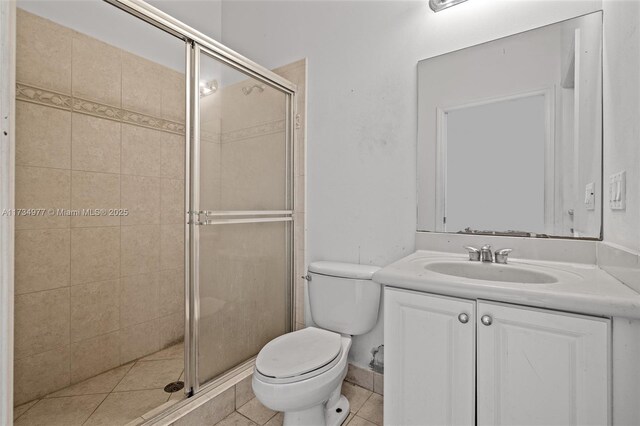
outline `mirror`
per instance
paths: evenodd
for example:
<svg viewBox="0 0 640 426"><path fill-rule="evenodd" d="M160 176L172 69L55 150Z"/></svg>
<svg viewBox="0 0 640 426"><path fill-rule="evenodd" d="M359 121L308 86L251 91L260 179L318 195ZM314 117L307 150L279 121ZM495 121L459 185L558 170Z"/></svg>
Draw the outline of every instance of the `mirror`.
<svg viewBox="0 0 640 426"><path fill-rule="evenodd" d="M597 12L418 62L418 231L452 232L541 237L601 238L602 200L602 13Z"/></svg>

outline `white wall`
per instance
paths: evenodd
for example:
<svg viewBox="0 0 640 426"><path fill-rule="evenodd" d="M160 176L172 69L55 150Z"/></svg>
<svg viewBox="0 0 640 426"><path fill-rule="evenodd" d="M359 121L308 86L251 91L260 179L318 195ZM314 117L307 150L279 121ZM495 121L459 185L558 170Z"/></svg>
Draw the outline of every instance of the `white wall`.
<svg viewBox="0 0 640 426"><path fill-rule="evenodd" d="M604 219L604 237L605 241L623 246L640 253L640 173L640 2L632 0L604 0L604 172L605 194ZM626 211L613 211L609 209L607 187L609 175L626 169L627 193Z"/></svg>
<svg viewBox="0 0 640 426"><path fill-rule="evenodd" d="M600 0L551 1L523 0L469 1L436 14L431 11L426 0L414 1L222 1L222 43L269 68L308 57L308 121L307 125L308 163L308 257L310 261L326 259L385 265L413 251L416 219L415 175L416 123L416 64L421 59L602 9ZM364 366L370 359L370 348L382 342L382 328L380 323L371 334L355 338L351 360Z"/></svg>

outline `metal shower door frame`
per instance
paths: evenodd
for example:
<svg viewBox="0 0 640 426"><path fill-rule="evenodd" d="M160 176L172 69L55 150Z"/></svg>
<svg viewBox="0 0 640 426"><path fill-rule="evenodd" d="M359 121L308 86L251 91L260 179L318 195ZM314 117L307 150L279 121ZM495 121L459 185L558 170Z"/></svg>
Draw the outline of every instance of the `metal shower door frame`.
<svg viewBox="0 0 640 426"><path fill-rule="evenodd" d="M290 222L291 226L287 236L286 247L289 254L287 261L288 276L287 291L288 295L287 300L288 331L293 330L293 293L294 255L293 244L294 220L293 159L295 159L293 138L294 134L295 98L295 91L287 91L262 76L248 72L228 61L226 57L211 49L194 42L187 50L190 57L188 86L190 106L189 127L191 144L187 144L186 158L190 158L188 176L185 180L185 201L189 219L186 225L186 236L189 242L187 246L185 264L190 266L186 269L185 281L189 283L190 312L189 319L191 326L186 329L190 331L189 342L189 358L190 378L185 385L196 394L202 387L200 383L198 348L199 342L200 301L198 296L200 288L199 270L200 258L200 226L276 222ZM200 149L201 145L199 91L201 55L206 55L283 92L286 96L286 122L285 126L286 148L286 210L230 211L222 211L202 210L200 204ZM215 378L208 383L215 382Z"/></svg>
<svg viewBox="0 0 640 426"><path fill-rule="evenodd" d="M185 45L185 88L186 94L185 131L185 268L185 388L191 395L216 384L215 379L203 386L199 385L197 352L198 344L199 299L198 294L199 284L197 267L199 263L199 226L234 223L291 222L287 238L288 265L287 302L288 329L293 330L293 281L295 260L294 239L294 171L295 147L294 134L296 85L169 15L141 0L103 0L184 41ZM199 207L199 171L200 149L199 106L199 57L203 53L269 86L286 94L286 132L287 144L286 197L288 210L276 211L202 211ZM204 214L205 220L200 220Z"/></svg>

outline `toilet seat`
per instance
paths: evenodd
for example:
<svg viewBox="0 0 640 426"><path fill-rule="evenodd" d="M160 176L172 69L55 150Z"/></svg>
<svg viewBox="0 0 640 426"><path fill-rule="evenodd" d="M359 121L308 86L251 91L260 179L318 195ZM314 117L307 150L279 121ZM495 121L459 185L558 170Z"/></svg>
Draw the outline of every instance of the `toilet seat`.
<svg viewBox="0 0 640 426"><path fill-rule="evenodd" d="M313 327L309 327L302 330L286 334L271 341L260 351L256 360L256 369L264 381L270 383L289 383L301 381L318 375L330 369L339 362L342 351L341 334Z"/></svg>

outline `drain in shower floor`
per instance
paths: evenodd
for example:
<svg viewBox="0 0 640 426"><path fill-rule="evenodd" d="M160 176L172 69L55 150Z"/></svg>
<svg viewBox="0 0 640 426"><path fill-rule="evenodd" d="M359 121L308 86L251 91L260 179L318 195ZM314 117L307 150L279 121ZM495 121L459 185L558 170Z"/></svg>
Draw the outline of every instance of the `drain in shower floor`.
<svg viewBox="0 0 640 426"><path fill-rule="evenodd" d="M168 393L174 393L179 391L183 389L184 387L184 382L182 381L178 381L167 384L164 388L164 391Z"/></svg>

